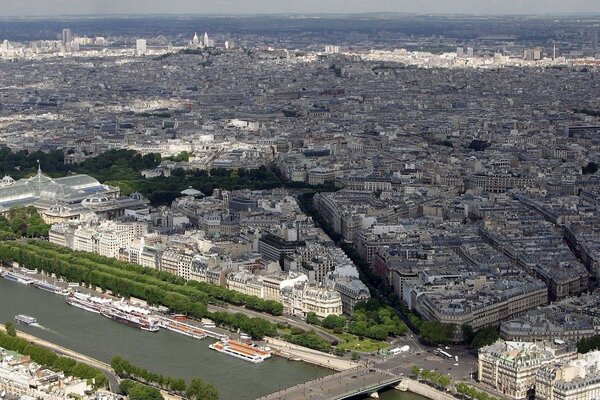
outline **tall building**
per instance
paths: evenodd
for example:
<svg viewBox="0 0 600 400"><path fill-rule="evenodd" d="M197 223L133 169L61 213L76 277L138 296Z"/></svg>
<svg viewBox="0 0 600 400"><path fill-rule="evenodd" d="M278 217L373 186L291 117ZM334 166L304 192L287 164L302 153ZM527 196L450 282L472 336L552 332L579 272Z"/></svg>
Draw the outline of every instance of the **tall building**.
<svg viewBox="0 0 600 400"><path fill-rule="evenodd" d="M467 57L471 58L474 57L474 51L472 47L467 47Z"/></svg>
<svg viewBox="0 0 600 400"><path fill-rule="evenodd" d="M591 32L591 48L593 49L597 49L598 47L598 28L596 27L595 26Z"/></svg>
<svg viewBox="0 0 600 400"><path fill-rule="evenodd" d="M463 57L464 55L464 48L462 47L457 47L456 51L457 57Z"/></svg>
<svg viewBox="0 0 600 400"><path fill-rule="evenodd" d="M210 39L207 33L205 31L202 42L203 47L215 47L215 43L213 39Z"/></svg>
<svg viewBox="0 0 600 400"><path fill-rule="evenodd" d="M138 55L142 55L146 54L147 50L147 43L145 39L137 39L136 44L136 54Z"/></svg>
<svg viewBox="0 0 600 400"><path fill-rule="evenodd" d="M340 47L336 45L326 45L325 48L325 53L330 54L336 54L340 52Z"/></svg>
<svg viewBox="0 0 600 400"><path fill-rule="evenodd" d="M200 43L199 37L198 36L196 32L195 32L191 42L190 44L195 46L197 47Z"/></svg>
<svg viewBox="0 0 600 400"><path fill-rule="evenodd" d="M67 44L72 42L72 34L71 29L66 28L62 30L62 43L66 45Z"/></svg>

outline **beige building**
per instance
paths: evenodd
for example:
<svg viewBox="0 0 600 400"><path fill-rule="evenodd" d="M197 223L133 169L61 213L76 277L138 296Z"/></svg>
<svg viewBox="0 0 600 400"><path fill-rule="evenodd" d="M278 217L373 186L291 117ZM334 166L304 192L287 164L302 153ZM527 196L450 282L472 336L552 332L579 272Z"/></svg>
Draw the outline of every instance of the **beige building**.
<svg viewBox="0 0 600 400"><path fill-rule="evenodd" d="M572 360L563 360L559 364L548 365L540 369L537 373L535 384L535 400L591 400L600 398L600 351L594 351L589 353L581 355L576 359Z"/></svg>
<svg viewBox="0 0 600 400"><path fill-rule="evenodd" d="M49 234L49 242L68 247L74 250L95 253L108 257L119 258L120 249L130 246L135 240L140 238L147 234L147 224L135 222L119 223L111 221L105 221L101 223L84 223L56 224L51 227Z"/></svg>
<svg viewBox="0 0 600 400"><path fill-rule="evenodd" d="M526 399L532 396L536 387L536 376L540 368L562 359L573 359L576 355L576 349L572 346L568 346L562 343L558 344L523 342L511 342L499 340L495 343L480 349L478 357L478 377L480 382L491 386L500 392L515 399Z"/></svg>

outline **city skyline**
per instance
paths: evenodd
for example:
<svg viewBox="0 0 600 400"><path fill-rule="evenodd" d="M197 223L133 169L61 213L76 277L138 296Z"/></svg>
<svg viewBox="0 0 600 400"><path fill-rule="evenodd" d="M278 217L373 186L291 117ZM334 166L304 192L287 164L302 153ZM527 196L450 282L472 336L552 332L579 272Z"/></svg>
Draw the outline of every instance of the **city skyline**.
<svg viewBox="0 0 600 400"><path fill-rule="evenodd" d="M13 0L6 0L0 12L0 17L21 16L41 17L72 15L104 15L125 14L129 15L162 14L232 14L236 15L253 14L317 13L339 13L344 14L374 12L388 12L430 14L557 14L596 13L600 12L600 3L589 0L578 0L566 3L556 0L531 0L522 2L493 0L488 2L473 0L460 0L450 3L440 0L411 2L406 0L395 1L391 0L379 0L366 2L361 0L352 0L348 1L332 0L321 2L313 0L280 2L272 0L253 0L249 1L225 0L217 2L181 0L174 0L167 4L163 2L135 0L124 2L113 0L100 1L94 0L77 1L73 0L61 0L50 3L42 0L30 0L25 2Z"/></svg>

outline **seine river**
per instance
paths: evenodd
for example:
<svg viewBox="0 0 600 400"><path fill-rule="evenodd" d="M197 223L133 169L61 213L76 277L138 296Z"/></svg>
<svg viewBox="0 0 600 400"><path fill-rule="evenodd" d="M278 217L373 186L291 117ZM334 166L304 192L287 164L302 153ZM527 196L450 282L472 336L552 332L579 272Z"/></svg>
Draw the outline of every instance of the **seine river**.
<svg viewBox="0 0 600 400"><path fill-rule="evenodd" d="M108 363L113 355L119 355L137 365L161 374L188 379L199 377L215 386L223 400L239 400L252 399L303 382L324 376L334 372L305 363L291 361L278 357L272 357L261 364L254 364L212 351L208 347L213 339L197 340L165 330L154 333L145 332L107 319L101 316L67 305L63 297L31 287L0 279L0 322L12 321L16 314L25 314L37 317L40 327L18 325L19 329L41 338ZM413 394L392 390L381 393L380 399L388 400L422 400L423 398Z"/></svg>

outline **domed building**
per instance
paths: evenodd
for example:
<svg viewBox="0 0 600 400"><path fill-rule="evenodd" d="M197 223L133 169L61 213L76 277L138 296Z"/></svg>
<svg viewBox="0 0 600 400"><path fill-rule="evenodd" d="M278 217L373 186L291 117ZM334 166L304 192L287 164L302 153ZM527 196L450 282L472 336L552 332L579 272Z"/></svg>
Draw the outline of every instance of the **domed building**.
<svg viewBox="0 0 600 400"><path fill-rule="evenodd" d="M0 182L0 214L15 207L35 206L47 223L57 223L78 220L82 214L93 212L110 219L123 214L126 208L138 208L147 205L148 201L139 194L133 197L121 197L119 188L102 184L94 178L88 175L79 174L60 178L52 178L43 174L39 167L37 174L30 178L26 178L16 181L6 175Z"/></svg>

